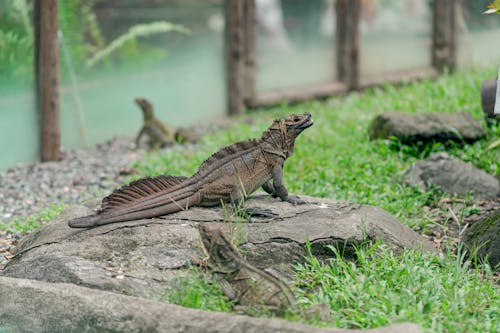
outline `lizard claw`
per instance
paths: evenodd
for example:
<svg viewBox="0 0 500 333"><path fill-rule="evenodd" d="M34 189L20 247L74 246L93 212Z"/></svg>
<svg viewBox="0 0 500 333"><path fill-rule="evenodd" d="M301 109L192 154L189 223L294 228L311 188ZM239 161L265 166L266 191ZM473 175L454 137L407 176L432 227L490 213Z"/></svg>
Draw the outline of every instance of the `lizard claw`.
<svg viewBox="0 0 500 333"><path fill-rule="evenodd" d="M243 211L244 217L249 220L253 217L266 218L274 218L279 217L279 214L274 213L272 210L268 209L263 209L255 207L251 207L253 208L248 208Z"/></svg>
<svg viewBox="0 0 500 333"><path fill-rule="evenodd" d="M210 259L208 255L202 258L196 255L192 255L194 256L191 256L192 261L194 264L202 269L204 269L208 267L209 259Z"/></svg>
<svg viewBox="0 0 500 333"><path fill-rule="evenodd" d="M291 203L291 204L296 205L306 204L307 202L303 200L299 197L294 195L289 195L285 201Z"/></svg>

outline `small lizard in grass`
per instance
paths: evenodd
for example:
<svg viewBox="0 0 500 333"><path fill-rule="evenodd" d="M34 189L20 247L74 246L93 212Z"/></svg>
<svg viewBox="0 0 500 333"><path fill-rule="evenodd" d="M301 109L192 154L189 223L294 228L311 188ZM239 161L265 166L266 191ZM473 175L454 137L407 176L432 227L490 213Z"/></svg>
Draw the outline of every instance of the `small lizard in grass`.
<svg viewBox="0 0 500 333"><path fill-rule="evenodd" d="M233 244L229 241L221 228L200 224L199 231L203 245L208 255L208 267L218 274L220 284L225 295L232 300L237 301L241 309L245 312L250 313L263 307L274 312L279 312L288 311L293 312L298 310L295 297L289 286L281 279L248 263L245 259L241 257Z"/></svg>

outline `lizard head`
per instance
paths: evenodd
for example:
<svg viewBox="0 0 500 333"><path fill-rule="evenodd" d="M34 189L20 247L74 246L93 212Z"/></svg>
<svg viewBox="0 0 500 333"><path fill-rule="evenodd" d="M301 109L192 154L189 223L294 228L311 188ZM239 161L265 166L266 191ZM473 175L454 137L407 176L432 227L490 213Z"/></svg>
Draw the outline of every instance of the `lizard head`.
<svg viewBox="0 0 500 333"><path fill-rule="evenodd" d="M263 133L262 139L267 141L268 139L273 138L270 140L274 141L279 138L284 149L286 149L286 155L287 157L291 156L293 152L294 142L298 135L307 128L311 127L314 123L311 118L311 113L304 113L302 114L291 114L284 118L274 120L272 124L267 131Z"/></svg>
<svg viewBox="0 0 500 333"><path fill-rule="evenodd" d="M141 108L145 120L152 119L153 117L153 109L152 105L149 101L144 98L138 98L140 97L134 99L135 103Z"/></svg>
<svg viewBox="0 0 500 333"><path fill-rule="evenodd" d="M311 118L311 113L304 113L302 114L292 114L286 117L280 121L285 123L287 134L291 134L295 133L295 137L307 128L311 127L314 123Z"/></svg>

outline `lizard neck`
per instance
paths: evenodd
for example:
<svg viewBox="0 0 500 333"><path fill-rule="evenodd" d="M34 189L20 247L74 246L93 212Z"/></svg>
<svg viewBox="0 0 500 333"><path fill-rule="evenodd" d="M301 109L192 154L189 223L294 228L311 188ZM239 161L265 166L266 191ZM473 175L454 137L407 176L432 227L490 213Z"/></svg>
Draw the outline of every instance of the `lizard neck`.
<svg viewBox="0 0 500 333"><path fill-rule="evenodd" d="M264 146L265 151L282 157L286 159L292 155L294 146L294 140L290 141L287 137L286 131L274 130L270 129L263 133L262 138L262 142Z"/></svg>
<svg viewBox="0 0 500 333"><path fill-rule="evenodd" d="M144 110L143 114L143 118L145 123L149 123L153 121L153 114L152 110Z"/></svg>

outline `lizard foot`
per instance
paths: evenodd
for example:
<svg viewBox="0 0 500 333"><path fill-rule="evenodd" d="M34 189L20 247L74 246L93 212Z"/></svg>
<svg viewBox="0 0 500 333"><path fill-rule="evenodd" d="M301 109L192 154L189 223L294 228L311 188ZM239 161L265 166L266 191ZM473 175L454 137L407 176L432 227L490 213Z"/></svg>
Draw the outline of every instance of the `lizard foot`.
<svg viewBox="0 0 500 333"><path fill-rule="evenodd" d="M291 203L291 204L296 205L306 204L307 202L303 200L298 196L293 195L289 195L285 201Z"/></svg>
<svg viewBox="0 0 500 333"><path fill-rule="evenodd" d="M279 217L279 214L274 213L272 210L268 209L262 209L257 207L253 207L251 208L247 208L242 211L243 213L244 218L250 221L252 217L265 218L275 218Z"/></svg>
<svg viewBox="0 0 500 333"><path fill-rule="evenodd" d="M208 255L202 258L196 255L192 255L191 257L192 261L194 264L202 269L204 269L208 267L209 257Z"/></svg>

